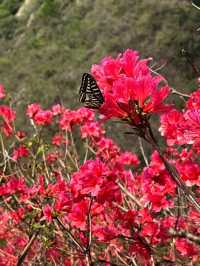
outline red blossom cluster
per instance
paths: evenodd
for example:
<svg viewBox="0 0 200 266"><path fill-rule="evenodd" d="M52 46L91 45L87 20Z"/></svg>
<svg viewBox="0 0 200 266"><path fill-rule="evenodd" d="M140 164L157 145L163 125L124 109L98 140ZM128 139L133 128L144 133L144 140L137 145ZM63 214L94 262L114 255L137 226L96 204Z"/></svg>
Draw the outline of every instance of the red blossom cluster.
<svg viewBox="0 0 200 266"><path fill-rule="evenodd" d="M138 52L128 49L124 53L119 55L116 59L109 57L104 58L99 65L93 65L91 71L98 83L104 94L105 102L99 111L107 117L114 117L128 119L131 124L138 124L142 122L143 117L156 113L166 112L170 109L170 105L164 104L163 100L169 95L170 89L167 84L163 85L162 82L166 83L163 77L159 76L153 76L148 66L150 59L140 60Z"/></svg>
<svg viewBox="0 0 200 266"><path fill-rule="evenodd" d="M143 266L154 265L197 265L200 261L200 168L198 156L199 152L200 111L200 88L189 97L184 110L180 111L163 102L170 90L164 78L153 75L148 65L149 59L141 60L137 52L128 50L115 59L107 57L98 65L92 66L92 72L103 94L105 101L98 111L107 118L115 117L127 122L132 132L147 141L152 148L151 158L145 157L145 151L141 154L123 150L111 139L106 137L106 132L103 126L105 119L97 119L94 112L85 108L71 110L57 104L46 111L37 103L29 105L26 113L32 128L25 132L13 130L15 112L6 105L0 105L0 113L2 118L1 131L1 141L0 194L1 198L0 217L0 265L63 265L67 266L78 265L139 265ZM167 143L162 152L151 129L151 115L161 114L160 131ZM0 98L5 97L4 89L0 85ZM8 146L4 142L8 137L10 141Z"/></svg>

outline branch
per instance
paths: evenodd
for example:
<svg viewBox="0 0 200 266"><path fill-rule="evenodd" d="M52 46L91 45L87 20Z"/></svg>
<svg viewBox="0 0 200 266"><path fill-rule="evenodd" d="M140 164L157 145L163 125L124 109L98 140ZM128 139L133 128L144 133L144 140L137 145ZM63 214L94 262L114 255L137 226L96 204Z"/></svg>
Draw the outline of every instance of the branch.
<svg viewBox="0 0 200 266"><path fill-rule="evenodd" d="M182 93L172 88L172 94L174 94L185 97L190 98L190 95L188 94Z"/></svg>
<svg viewBox="0 0 200 266"><path fill-rule="evenodd" d="M145 163L147 167L149 165L148 160L145 154L143 146L141 137L138 137L139 143L139 147L142 155Z"/></svg>
<svg viewBox="0 0 200 266"><path fill-rule="evenodd" d="M85 250L74 237L68 229L58 217L57 217L54 219L58 222L59 226L63 228L67 233L71 239L80 250L82 253L85 253Z"/></svg>
<svg viewBox="0 0 200 266"><path fill-rule="evenodd" d="M194 235L188 232L181 230L182 231L177 231L171 228L169 231L170 235L171 235L175 237L181 237L186 238L191 241L196 243L196 244L200 245L200 237Z"/></svg>
<svg viewBox="0 0 200 266"><path fill-rule="evenodd" d="M142 204L141 204L137 198L124 187L119 181L119 180L116 182L122 191L132 200L133 200L133 201L138 207L143 208Z"/></svg>
<svg viewBox="0 0 200 266"><path fill-rule="evenodd" d="M189 202L195 207L195 209L199 211L200 213L200 206L198 202L196 201L195 197L191 191L188 188L180 177L180 176L176 168L167 161L164 156L154 136L151 128L149 124L148 127L149 132L149 137L147 141L151 144L154 149L158 152L161 159L166 169L174 181L177 185L184 193Z"/></svg>
<svg viewBox="0 0 200 266"><path fill-rule="evenodd" d="M25 258L28 253L28 252L37 236L39 232L39 230L36 230L38 231L34 233L31 237L29 241L22 252L18 259L16 266L21 266Z"/></svg>

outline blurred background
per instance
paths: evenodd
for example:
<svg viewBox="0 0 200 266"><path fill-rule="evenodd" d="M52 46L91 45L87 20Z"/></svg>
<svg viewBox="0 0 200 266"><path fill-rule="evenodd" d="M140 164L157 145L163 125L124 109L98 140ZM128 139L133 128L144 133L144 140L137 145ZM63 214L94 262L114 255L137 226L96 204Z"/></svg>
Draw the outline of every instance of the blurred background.
<svg viewBox="0 0 200 266"><path fill-rule="evenodd" d="M142 57L153 57L152 67L165 76L171 86L177 90L187 93L197 88L198 67L200 62L200 11L188 0L68 0L0 0L0 81L13 98L14 107L18 110L18 124L23 126L25 122L24 115L25 108L28 103L37 102L41 103L44 108L48 108L54 103L61 100L64 105L74 108L80 106L77 95L80 86L82 73L89 71L92 64L97 63L104 57L108 55L114 56L128 48L138 50ZM114 125L117 139L121 142L126 141L119 132L118 125ZM178 100L174 97L173 101Z"/></svg>

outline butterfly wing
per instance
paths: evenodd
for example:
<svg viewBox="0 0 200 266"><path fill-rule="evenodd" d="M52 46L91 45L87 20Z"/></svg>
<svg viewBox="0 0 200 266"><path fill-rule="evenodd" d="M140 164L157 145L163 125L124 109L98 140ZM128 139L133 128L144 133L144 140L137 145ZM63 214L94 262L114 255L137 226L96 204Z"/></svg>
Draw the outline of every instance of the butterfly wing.
<svg viewBox="0 0 200 266"><path fill-rule="evenodd" d="M85 104L83 106L94 109L98 109L104 101L104 98L97 84L95 79L89 74L88 73L84 73L82 77L82 81L81 86L79 92L79 101Z"/></svg>

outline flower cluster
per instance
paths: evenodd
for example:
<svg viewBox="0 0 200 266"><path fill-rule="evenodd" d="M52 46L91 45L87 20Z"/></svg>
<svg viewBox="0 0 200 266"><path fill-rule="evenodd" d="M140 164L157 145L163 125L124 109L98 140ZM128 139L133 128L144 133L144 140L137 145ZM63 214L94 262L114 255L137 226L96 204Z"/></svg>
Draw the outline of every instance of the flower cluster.
<svg viewBox="0 0 200 266"><path fill-rule="evenodd" d="M143 123L145 119L153 113L162 113L167 111L170 109L170 105L164 104L163 100L169 95L170 89L167 84L163 85L162 83L166 83L163 77L159 76L153 76L148 65L150 59L140 60L138 52L128 49L124 53L119 55L116 59L109 57L104 58L99 65L93 65L91 71L98 83L98 84L103 91L105 102L99 111L108 118L113 117L122 118L128 120L131 125L137 125Z"/></svg>
<svg viewBox="0 0 200 266"><path fill-rule="evenodd" d="M87 108L72 110L58 104L44 110L37 102L28 106L26 114L32 128L25 132L13 130L15 112L7 105L0 105L0 113L2 117L1 132L1 140L0 194L1 198L0 217L0 265L51 265L139 265L143 266L154 265L197 265L200 260L200 209L198 209L200 198L199 132L200 128L200 89L192 94L186 104L185 110L179 111L162 102L171 91L163 78L152 75L148 65L149 59L141 60L137 52L128 50L114 59L108 56L98 65L92 66L92 72L105 98L105 102L98 111L108 119L112 117L121 119L135 128L150 128L150 117L153 113L162 114L160 118L160 131L167 143L162 154L155 144L150 156L146 155L140 144L141 154L124 150L110 138L106 137L106 131L103 125L104 119L99 120L95 118L95 113ZM175 168L181 181L175 183L174 174L169 165ZM0 85L0 99L5 97L4 89ZM195 204L187 199L193 197Z"/></svg>

